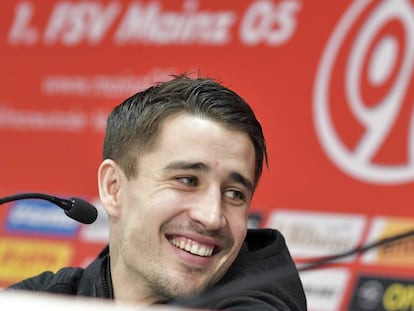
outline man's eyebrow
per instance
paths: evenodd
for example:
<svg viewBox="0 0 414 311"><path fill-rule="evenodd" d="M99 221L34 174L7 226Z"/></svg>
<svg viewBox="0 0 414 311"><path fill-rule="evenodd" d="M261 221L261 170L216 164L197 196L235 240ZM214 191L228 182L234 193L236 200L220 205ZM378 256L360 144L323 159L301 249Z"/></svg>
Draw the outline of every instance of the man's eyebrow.
<svg viewBox="0 0 414 311"><path fill-rule="evenodd" d="M236 172L231 172L230 175L230 180L234 181L241 184L245 187L251 192L253 192L253 184L251 181L240 174Z"/></svg>
<svg viewBox="0 0 414 311"><path fill-rule="evenodd" d="M177 161L168 164L164 169L169 170L191 170L208 171L209 168L205 163L199 162ZM229 180L242 184L245 187L250 191L252 192L254 187L253 188L253 183L247 178L237 172L231 172L229 176Z"/></svg>
<svg viewBox="0 0 414 311"><path fill-rule="evenodd" d="M180 161L176 161L168 164L165 168L167 170L171 170L182 169L187 170L185 169L198 170L208 171L208 166L205 164L201 162L196 162Z"/></svg>

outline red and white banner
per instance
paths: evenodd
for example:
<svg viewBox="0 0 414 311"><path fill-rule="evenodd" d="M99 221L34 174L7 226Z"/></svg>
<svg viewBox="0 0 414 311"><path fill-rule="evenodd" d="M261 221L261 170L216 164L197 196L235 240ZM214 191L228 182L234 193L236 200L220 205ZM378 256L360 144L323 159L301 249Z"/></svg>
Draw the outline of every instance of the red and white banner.
<svg viewBox="0 0 414 311"><path fill-rule="evenodd" d="M154 0L118 1L114 0L64 1L9 0L2 3L0 26L0 144L0 197L23 192L42 192L65 197L80 196L100 206L97 197L97 169L101 159L103 134L107 115L113 107L129 96L155 82L169 79L169 75L187 72L215 78L242 95L254 108L264 127L270 158L252 205L251 226L278 227L285 235L294 258L300 264L310 258L338 253L414 228L414 210L412 206L414 181L414 0L307 1L303 0L160 1ZM107 218L101 209L97 222L89 226L77 224L46 203L29 200L2 205L0 211L0 287L46 269L55 270L64 265L86 265L107 241ZM345 258L326 268L302 273L310 310L398 310L414 306L410 295L414 284L414 238L408 238L359 255Z"/></svg>

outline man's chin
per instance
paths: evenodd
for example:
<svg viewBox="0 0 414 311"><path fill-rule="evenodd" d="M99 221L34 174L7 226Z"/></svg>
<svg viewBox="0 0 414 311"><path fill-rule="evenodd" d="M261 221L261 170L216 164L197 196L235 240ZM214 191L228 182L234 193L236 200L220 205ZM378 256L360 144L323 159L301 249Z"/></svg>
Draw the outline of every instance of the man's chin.
<svg viewBox="0 0 414 311"><path fill-rule="evenodd" d="M177 274L175 277L171 277L167 284L164 283L164 286L158 286L157 288L153 288L153 292L159 297L164 299L162 300L167 300L179 298L184 298L194 296L199 294L205 290L207 286L203 284L204 283L199 281L193 280L189 280L188 277L181 277Z"/></svg>

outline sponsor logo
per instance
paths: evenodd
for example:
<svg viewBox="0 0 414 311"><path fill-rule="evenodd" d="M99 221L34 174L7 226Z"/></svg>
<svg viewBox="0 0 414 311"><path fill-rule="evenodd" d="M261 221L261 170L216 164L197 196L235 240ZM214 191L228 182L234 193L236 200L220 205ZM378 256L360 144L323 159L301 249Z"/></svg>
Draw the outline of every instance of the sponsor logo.
<svg viewBox="0 0 414 311"><path fill-rule="evenodd" d="M414 6L412 1L399 0L395 1L370 1L360 0L353 2L341 19L329 40L322 56L315 81L313 114L316 129L321 145L330 159L341 170L356 179L375 184L396 184L414 181L413 110L412 98L414 90L410 84L413 78L414 60Z"/></svg>
<svg viewBox="0 0 414 311"><path fill-rule="evenodd" d="M376 248L365 253L361 259L364 263L382 265L409 266L414 268L414 237L413 236L395 241ZM414 219L400 218L395 218L377 217L373 219L367 243L371 243L379 240L399 234L410 231L414 228Z"/></svg>
<svg viewBox="0 0 414 311"><path fill-rule="evenodd" d="M349 273L348 269L336 268L334 269L326 269L318 271L310 271L302 272L300 276L302 281L306 296L309 310L327 311L340 310L339 307L343 299L343 294L349 278Z"/></svg>
<svg viewBox="0 0 414 311"><path fill-rule="evenodd" d="M59 243L36 240L9 238L2 238L0 241L0 279L3 281L14 282L37 274L47 270L56 271L69 263L72 255L72 248L67 244L59 242Z"/></svg>
<svg viewBox="0 0 414 311"><path fill-rule="evenodd" d="M66 216L62 209L46 201L38 200L22 200L15 203L10 207L6 223L6 229L10 232L35 233L55 236L57 235L70 237L74 236L80 224Z"/></svg>
<svg viewBox="0 0 414 311"><path fill-rule="evenodd" d="M327 256L350 250L358 245L361 239L366 223L365 216L347 214L299 211L278 210L270 214L267 227L275 228L282 232L285 237L291 253L294 258L298 259L304 257L310 257Z"/></svg>
<svg viewBox="0 0 414 311"><path fill-rule="evenodd" d="M352 297L349 310L358 311L368 311L372 310L379 311L391 311L414 310L414 283L412 280L393 278L389 278L370 276L361 276L359 278Z"/></svg>

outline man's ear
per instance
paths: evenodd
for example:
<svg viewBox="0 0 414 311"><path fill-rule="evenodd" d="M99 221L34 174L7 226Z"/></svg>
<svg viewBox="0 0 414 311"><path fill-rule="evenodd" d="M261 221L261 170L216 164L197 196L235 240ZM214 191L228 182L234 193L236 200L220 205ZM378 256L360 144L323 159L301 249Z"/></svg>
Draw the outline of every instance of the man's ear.
<svg viewBox="0 0 414 311"><path fill-rule="evenodd" d="M120 214L120 191L122 180L122 171L118 165L114 161L109 159L105 159L99 166L98 175L98 183L99 193L100 199L109 217L115 218L119 218Z"/></svg>

